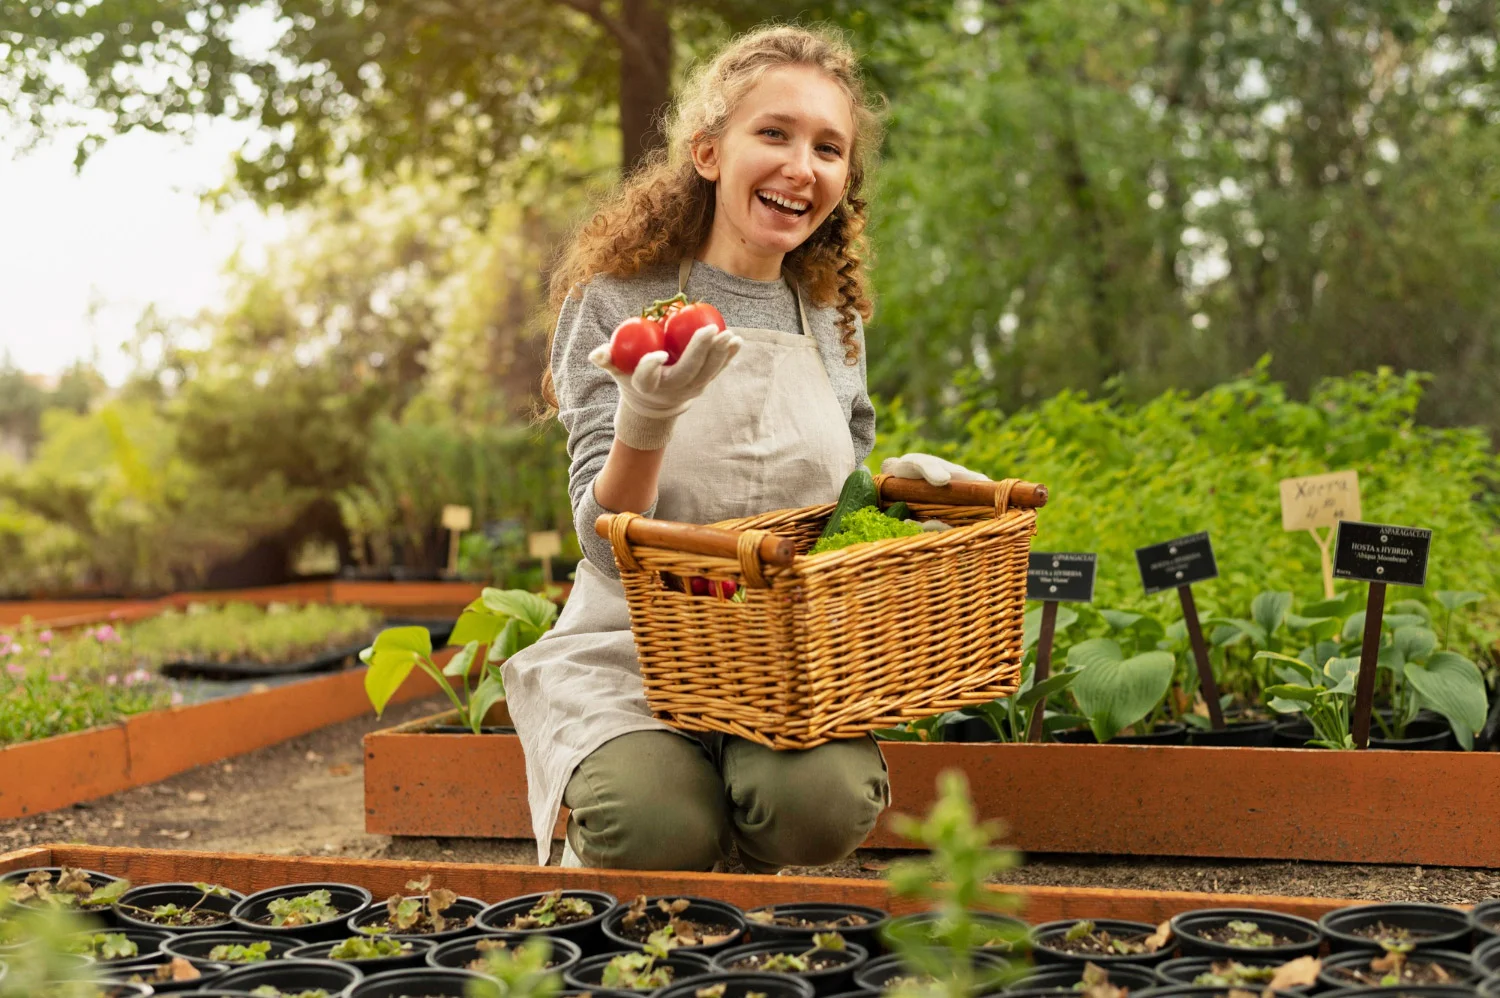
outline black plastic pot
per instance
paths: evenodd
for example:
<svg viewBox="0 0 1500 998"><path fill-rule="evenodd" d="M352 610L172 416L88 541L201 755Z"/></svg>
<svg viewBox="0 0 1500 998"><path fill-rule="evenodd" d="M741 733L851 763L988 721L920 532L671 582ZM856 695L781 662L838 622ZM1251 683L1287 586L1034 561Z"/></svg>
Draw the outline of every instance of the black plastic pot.
<svg viewBox="0 0 1500 998"><path fill-rule="evenodd" d="M1273 720L1255 721L1228 721L1223 731L1191 727L1187 729L1187 744L1197 746L1270 747L1273 743L1277 722Z"/></svg>
<svg viewBox="0 0 1500 998"><path fill-rule="evenodd" d="M1311 723L1304 718L1299 717L1291 720L1282 720L1275 722L1274 731L1272 742L1273 747L1307 748L1307 741L1317 736Z"/></svg>
<svg viewBox="0 0 1500 998"><path fill-rule="evenodd" d="M815 903L793 903L765 906L746 913L747 927L751 941L791 940L811 944L812 935L827 932L837 932L849 942L862 946L872 957L884 951L880 934L890 920L889 914L876 908L836 903ZM851 915L867 919L864 925L824 927L803 927L769 924L757 921L751 916L758 913L768 913L775 917L786 917L815 922L836 922Z"/></svg>
<svg viewBox="0 0 1500 998"><path fill-rule="evenodd" d="M1193 986L1158 987L1133 994L1135 998L1230 998L1237 994L1243 994L1247 989L1216 986ZM1253 993L1261 996L1269 994L1279 998L1295 998L1298 993L1276 990L1262 989ZM1383 998L1395 998L1392 994Z"/></svg>
<svg viewBox="0 0 1500 998"><path fill-rule="evenodd" d="M942 731L942 741L960 743L992 742L996 740L995 730L985 719L977 717L966 717L961 721L944 724Z"/></svg>
<svg viewBox="0 0 1500 998"><path fill-rule="evenodd" d="M1356 950L1379 951L1382 946L1374 939L1354 934L1354 930L1381 923L1388 926L1425 934L1413 940L1415 950L1466 950L1470 948L1471 930L1467 913L1444 905L1416 903L1361 904L1339 909L1322 916L1320 924L1333 952Z"/></svg>
<svg viewBox="0 0 1500 998"><path fill-rule="evenodd" d="M1030 944L1031 927L1019 919L991 912L969 911L970 916L1002 938L977 948L1009 959L1014 954L1026 953ZM894 940L938 920L941 916L934 912L923 912L892 919L881 932L886 950L895 951Z"/></svg>
<svg viewBox="0 0 1500 998"><path fill-rule="evenodd" d="M1479 903L1471 910L1470 917L1471 924L1474 932L1476 943L1480 943L1487 939L1500 937L1500 897Z"/></svg>
<svg viewBox="0 0 1500 998"><path fill-rule="evenodd" d="M466 725L452 724L435 724L428 733L441 734L447 734L470 735L474 734L473 730ZM511 726L481 726L479 734L483 735L494 734L516 734L516 729Z"/></svg>
<svg viewBox="0 0 1500 998"><path fill-rule="evenodd" d="M1371 960L1380 959L1381 953L1369 951L1348 951L1333 954L1324 960L1318 980L1323 990L1336 990L1368 986L1339 977L1331 971L1341 967L1347 968L1366 967ZM1472 968L1470 954L1452 951L1425 950L1411 955L1411 962L1437 963L1456 977L1454 983L1468 984L1476 981L1481 975Z"/></svg>
<svg viewBox="0 0 1500 998"><path fill-rule="evenodd" d="M846 949L841 951L818 951L818 957L836 959L839 965L816 971L800 972L765 971L757 968L736 968L732 965L739 960L759 954L791 953L796 954L807 953L811 947L799 940L773 940L765 942L756 942L722 951L713 958L712 965L715 970L738 974L771 974L776 977L784 973L807 980L818 995L829 996L848 990L852 985L854 971L868 960L868 951L858 944L846 942Z"/></svg>
<svg viewBox="0 0 1500 998"><path fill-rule="evenodd" d="M1226 958L1209 956L1190 956L1165 961L1154 968L1155 974L1162 986L1170 987L1183 986L1210 986L1196 984L1197 977L1211 971L1214 964L1225 962ZM1228 958L1246 967L1280 967L1286 960L1259 958L1253 954L1247 953ZM1309 985L1305 987L1290 988L1285 990L1297 993L1305 993L1314 989Z"/></svg>
<svg viewBox="0 0 1500 998"><path fill-rule="evenodd" d="M594 915L583 921L543 928L516 930L507 927L510 920L527 912L549 892L528 894L499 902L484 909L475 920L480 931L527 935L542 935L567 939L574 943L585 953L597 952L607 948L602 926L605 919L617 905L616 897L603 892L583 890L565 890L562 897L586 900L594 907Z"/></svg>
<svg viewBox="0 0 1500 998"><path fill-rule="evenodd" d="M1500 998L1500 974L1486 978L1477 985L1477 991L1480 998Z"/></svg>
<svg viewBox="0 0 1500 998"><path fill-rule="evenodd" d="M270 985L282 991L293 992L321 988L336 996L365 977L358 968L339 961L307 960L280 960L261 964L247 965L229 970L217 982L216 987L245 992L253 992L255 988Z"/></svg>
<svg viewBox="0 0 1500 998"><path fill-rule="evenodd" d="M1073 993L1081 980L1084 969L1084 964L1057 964L1038 968L1002 988L1002 992L1008 993L1023 990L1033 992L1064 992ZM1148 968L1128 965L1113 966L1106 970L1110 984L1133 992L1161 985L1158 975Z"/></svg>
<svg viewBox="0 0 1500 998"><path fill-rule="evenodd" d="M674 948L673 953L692 953L710 957L739 943L744 935L745 919L740 909L721 901L683 895L647 897L647 912L659 917L658 901L688 900L691 904L678 916L707 925L721 926L724 932L733 934L723 941L705 945ZM628 937L620 933L621 922L630 909L622 904L606 915L602 923L602 931L612 948L639 951L644 949L643 942Z"/></svg>
<svg viewBox="0 0 1500 998"><path fill-rule="evenodd" d="M1318 924L1301 917L1254 909L1226 909L1204 909L1181 914L1171 919L1171 928L1183 956L1207 956L1225 958L1245 956L1266 960L1287 961L1301 956L1316 955L1321 947L1323 934ZM1294 940L1288 944L1266 947L1242 947L1210 939L1204 933L1226 926L1231 921L1254 922L1264 931Z"/></svg>
<svg viewBox="0 0 1500 998"><path fill-rule="evenodd" d="M871 989L859 989L841 993L840 995L831 996L831 998L880 998L881 992Z"/></svg>
<svg viewBox="0 0 1500 998"><path fill-rule="evenodd" d="M18 884L24 882L31 874L41 871L51 873L55 879L61 872L61 867L37 867L12 871L0 877L0 884ZM78 906L77 911L90 915L110 927L117 925L111 903L90 907ZM119 880L117 877L91 870L81 870L96 888L104 887ZM35 909L44 907L35 904L17 902L18 906Z"/></svg>
<svg viewBox="0 0 1500 998"><path fill-rule="evenodd" d="M1187 726L1179 722L1168 722L1155 726L1150 733L1134 735L1119 735L1110 740L1108 744L1124 745L1182 745L1187 743ZM1096 744L1097 740L1092 730L1088 728L1072 728L1053 733L1054 740L1063 743Z"/></svg>
<svg viewBox="0 0 1500 998"><path fill-rule="evenodd" d="M410 952L397 956L360 959L339 959L335 961L355 967L367 976L392 970L426 966L426 955L437 946L429 939L401 939L402 944L410 946ZM291 960L334 960L329 951L339 945L339 941L324 941L301 945L288 952L284 958Z"/></svg>
<svg viewBox="0 0 1500 998"><path fill-rule="evenodd" d="M1486 940L1474 949L1471 959L1471 965L1476 974L1481 977L1500 974L1500 938Z"/></svg>
<svg viewBox="0 0 1500 998"><path fill-rule="evenodd" d="M352 918L366 910L371 905L372 897L368 890L353 885L333 883L304 883L271 888L248 896L233 908L232 916L236 925L244 931L267 936L295 940L302 943L339 940L350 935L349 924ZM331 904L339 910L340 917L313 925L288 927L271 925L263 920L269 916L268 905L274 900L300 897L317 890L327 890L331 896Z"/></svg>
<svg viewBox="0 0 1500 998"><path fill-rule="evenodd" d="M403 996L420 995L424 998L465 998L491 993L498 998L500 990L492 979L469 971L422 967L410 969L390 971L368 976L348 990L348 998L399 998ZM474 992L467 990L473 985Z"/></svg>
<svg viewBox="0 0 1500 998"><path fill-rule="evenodd" d="M161 951L171 956L181 957L190 961L211 959L209 954L214 947L223 944L247 945L260 942L270 942L270 951L267 960L278 960L298 944L295 940L271 937L263 934L235 931L213 931L171 937L161 944ZM219 958L219 961L234 967L242 964L235 961ZM251 961L258 964L264 961Z"/></svg>
<svg viewBox="0 0 1500 998"><path fill-rule="evenodd" d="M477 926L477 917L487 907L484 901L468 897L460 897L440 913L445 918L458 920L461 924L438 933L382 933L388 938L429 940L437 944L477 934L481 931ZM373 904L349 920L352 933L358 933L363 926L376 925L385 926L389 916L387 907L383 903ZM425 900L425 895L416 895L412 897Z"/></svg>
<svg viewBox="0 0 1500 998"><path fill-rule="evenodd" d="M191 962L201 976L192 980L159 982L146 981L156 994L196 993L204 988L221 987L221 978L228 968L227 964L196 960ZM158 952L157 958L134 963L110 965L103 971L106 977L126 983L132 983L129 978L138 974L149 978L162 965L171 963L172 959Z"/></svg>
<svg viewBox="0 0 1500 998"><path fill-rule="evenodd" d="M1081 920L1070 919L1044 923L1032 929L1032 950L1034 959L1038 965L1094 963L1107 969L1122 965L1152 967L1164 961L1172 955L1170 945L1154 953L1132 954L1076 954L1053 948L1048 943L1059 939ZM1092 919L1095 928L1105 930L1116 936L1124 935L1128 936L1151 935L1157 931L1157 927L1148 923L1113 919Z"/></svg>
<svg viewBox="0 0 1500 998"><path fill-rule="evenodd" d="M137 946L138 952L134 955L122 958L108 959L90 955L97 966L103 968L143 962L160 952L161 944L170 938L168 933L160 930L131 927L107 929L110 935L123 935ZM74 939L99 934L91 931L71 934Z"/></svg>
<svg viewBox="0 0 1500 998"><path fill-rule="evenodd" d="M854 984L857 989L883 992L888 981L894 978L908 975L912 973L903 963L899 954L891 954L868 961L854 972ZM997 991L1010 971L1010 962L997 954L980 951L974 951L975 968L982 968L978 993L987 993Z"/></svg>
<svg viewBox="0 0 1500 998"><path fill-rule="evenodd" d="M207 896L191 883L159 883L136 887L124 893L114 906L114 915L119 925L162 930L178 934L231 929L233 924L229 914L233 907L245 897L242 893L230 891L228 897ZM222 921L204 926L174 926L148 920L141 913L125 910L132 907L150 910L153 906L175 904L181 907L196 906L199 911L212 911L222 915Z"/></svg>
<svg viewBox="0 0 1500 998"><path fill-rule="evenodd" d="M468 969L468 964L480 957L480 944L487 940L502 939L514 946L524 942L529 936L508 933L460 938L440 944L426 954L425 959L426 964L435 968ZM552 949L547 968L564 975L582 959L582 953L577 944L565 938L553 936L545 937Z"/></svg>
<svg viewBox="0 0 1500 998"><path fill-rule="evenodd" d="M602 975L605 967L611 960L624 954L617 952L599 954L582 959L564 975L565 982L571 987L590 991L597 987L602 987ZM690 979L699 978L714 971L707 956L694 952L672 950L662 962L673 969L673 984Z"/></svg>
<svg viewBox="0 0 1500 998"><path fill-rule="evenodd" d="M796 975L749 973L714 973L667 986L655 992L652 998L693 998L700 989L721 984L725 987L724 998L746 998L751 991L764 995L768 998L812 998L814 992L811 984L805 979Z"/></svg>
<svg viewBox="0 0 1500 998"><path fill-rule="evenodd" d="M1317 998L1472 998L1475 992L1471 986L1462 985L1424 986L1408 986L1389 988L1351 988L1320 992Z"/></svg>
<svg viewBox="0 0 1500 998"><path fill-rule="evenodd" d="M1370 747L1376 749L1413 751L1458 751L1458 745L1447 720L1418 717L1407 725L1402 739L1371 736ZM1380 731L1376 724L1371 731Z"/></svg>

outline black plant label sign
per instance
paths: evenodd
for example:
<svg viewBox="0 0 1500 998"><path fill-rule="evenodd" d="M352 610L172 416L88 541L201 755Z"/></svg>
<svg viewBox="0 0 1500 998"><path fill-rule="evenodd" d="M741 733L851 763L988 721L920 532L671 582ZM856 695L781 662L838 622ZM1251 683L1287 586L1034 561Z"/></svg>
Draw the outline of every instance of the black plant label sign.
<svg viewBox="0 0 1500 998"><path fill-rule="evenodd" d="M1097 555L1093 553L1032 552L1029 556L1027 599L1058 602L1092 602L1096 577Z"/></svg>
<svg viewBox="0 0 1500 998"><path fill-rule="evenodd" d="M1424 586L1432 533L1429 529L1376 524L1356 521L1339 521L1335 546L1333 573L1336 578L1419 587Z"/></svg>
<svg viewBox="0 0 1500 998"><path fill-rule="evenodd" d="M1146 594L1151 594L1215 578L1219 575L1208 532L1201 532L1158 544L1136 549L1135 555Z"/></svg>

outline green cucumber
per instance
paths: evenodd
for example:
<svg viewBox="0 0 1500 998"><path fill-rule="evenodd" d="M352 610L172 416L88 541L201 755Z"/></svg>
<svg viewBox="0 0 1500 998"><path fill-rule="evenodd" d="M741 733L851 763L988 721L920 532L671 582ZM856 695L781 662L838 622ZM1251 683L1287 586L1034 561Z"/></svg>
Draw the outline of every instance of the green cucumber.
<svg viewBox="0 0 1500 998"><path fill-rule="evenodd" d="M861 465L848 476L843 486L836 506L821 536L827 537L840 532L843 519L849 513L868 506L878 506L878 496L871 473Z"/></svg>
<svg viewBox="0 0 1500 998"><path fill-rule="evenodd" d="M899 501L890 506L884 511L885 515L894 519L905 521L911 519L911 514L907 503Z"/></svg>

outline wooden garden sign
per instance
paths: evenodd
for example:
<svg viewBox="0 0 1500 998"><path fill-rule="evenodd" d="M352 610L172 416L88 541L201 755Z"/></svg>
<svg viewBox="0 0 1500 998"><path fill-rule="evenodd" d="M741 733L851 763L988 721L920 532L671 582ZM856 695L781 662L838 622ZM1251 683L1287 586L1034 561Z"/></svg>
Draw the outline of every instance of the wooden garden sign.
<svg viewBox="0 0 1500 998"><path fill-rule="evenodd" d="M1337 524L1333 573L1336 577L1367 582L1369 587L1351 732L1357 749L1368 748L1386 588L1388 584L1422 587L1425 581L1432 532L1428 529L1345 521Z"/></svg>
<svg viewBox="0 0 1500 998"><path fill-rule="evenodd" d="M1049 677L1052 648L1054 641L1058 602L1092 602L1096 578L1097 558L1096 553L1054 553L1031 551L1029 557L1027 584L1027 599L1043 601L1038 639L1036 664L1032 684L1038 684ZM1027 741L1040 741L1043 713L1042 705L1038 704L1032 715L1027 734Z"/></svg>
<svg viewBox="0 0 1500 998"><path fill-rule="evenodd" d="M1147 595L1175 588L1178 593L1200 680L1200 687L1209 712L1212 728L1223 731L1225 727L1217 682L1213 674L1191 587L1193 583L1217 578L1217 567L1208 532L1201 532L1135 550L1138 567Z"/></svg>
<svg viewBox="0 0 1500 998"><path fill-rule="evenodd" d="M561 553L561 534L557 531L532 532L528 536L528 553L530 557L539 558L543 564L543 583L547 584L552 582L551 559Z"/></svg>
<svg viewBox="0 0 1500 998"><path fill-rule="evenodd" d="M458 569L459 537L462 532L472 527L472 510L469 506L455 505L445 505L442 510L441 521L442 527L450 532L449 556L447 569L450 575L456 574Z"/></svg>
<svg viewBox="0 0 1500 998"><path fill-rule="evenodd" d="M1320 549L1325 599L1334 598L1332 561L1330 555L1331 541L1340 520L1359 521L1361 517L1359 484L1357 472L1351 470L1313 476L1283 479L1280 483L1283 529L1287 531L1308 530ZM1327 532L1320 535L1320 528Z"/></svg>

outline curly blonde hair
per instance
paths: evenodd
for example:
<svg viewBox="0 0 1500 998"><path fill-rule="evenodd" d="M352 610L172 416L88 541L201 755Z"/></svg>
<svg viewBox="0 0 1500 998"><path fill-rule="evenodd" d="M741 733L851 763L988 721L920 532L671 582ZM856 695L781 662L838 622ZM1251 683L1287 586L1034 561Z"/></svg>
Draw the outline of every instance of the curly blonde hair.
<svg viewBox="0 0 1500 998"><path fill-rule="evenodd" d="M783 269L818 308L837 304L847 364L858 363L855 314L868 321L874 312L865 270L868 252L863 235L867 222L867 202L861 197L882 133L882 111L867 94L853 49L836 29L769 24L739 36L695 72L668 112L666 148L657 149L582 223L551 274L549 303L553 327L546 344L550 358L557 314L570 293L599 273L626 278L655 265L678 261L694 251L708 235L714 218L715 184L699 175L691 159L694 142L720 136L740 102L769 69L805 65L820 70L843 88L850 100L855 126L846 194L811 237L784 257ZM558 404L549 363L542 380L542 396L554 412Z"/></svg>

